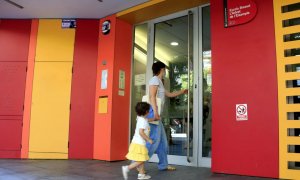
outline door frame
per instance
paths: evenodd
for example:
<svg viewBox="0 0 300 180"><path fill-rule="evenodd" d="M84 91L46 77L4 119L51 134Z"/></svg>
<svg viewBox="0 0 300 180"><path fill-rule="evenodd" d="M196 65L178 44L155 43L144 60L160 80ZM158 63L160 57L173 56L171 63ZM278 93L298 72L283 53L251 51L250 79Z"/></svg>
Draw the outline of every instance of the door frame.
<svg viewBox="0 0 300 180"><path fill-rule="evenodd" d="M198 108L199 112L199 116L197 116L201 118L201 123L198 124L199 131L198 136L199 139L198 144L198 167L206 167L211 168L211 157L202 157L203 149L203 124L203 90L202 92L203 86L203 82L201 81L203 78L203 56L202 51L203 53L203 49L202 40L203 42L202 33L203 35L202 30L203 30L202 21L203 16L202 15L202 8L209 6L211 5L209 4L204 4L206 5L199 6L198 9L198 25L199 23L198 30L199 34L198 39L198 50L199 66L198 64L199 69L199 85L200 89L199 93L198 100L200 106Z"/></svg>

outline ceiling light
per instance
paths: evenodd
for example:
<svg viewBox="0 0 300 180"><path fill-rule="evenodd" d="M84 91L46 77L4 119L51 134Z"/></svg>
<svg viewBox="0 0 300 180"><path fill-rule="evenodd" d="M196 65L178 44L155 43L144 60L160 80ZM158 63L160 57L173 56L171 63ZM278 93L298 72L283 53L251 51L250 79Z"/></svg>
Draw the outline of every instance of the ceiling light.
<svg viewBox="0 0 300 180"><path fill-rule="evenodd" d="M180 44L177 42L171 42L170 45L174 46L178 46Z"/></svg>

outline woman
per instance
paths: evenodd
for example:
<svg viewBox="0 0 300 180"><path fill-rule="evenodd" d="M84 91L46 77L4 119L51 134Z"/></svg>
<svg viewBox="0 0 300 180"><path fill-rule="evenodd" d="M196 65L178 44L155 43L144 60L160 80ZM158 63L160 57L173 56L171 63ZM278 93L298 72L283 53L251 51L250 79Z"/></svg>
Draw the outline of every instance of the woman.
<svg viewBox="0 0 300 180"><path fill-rule="evenodd" d="M154 113L154 119L159 121L158 125L154 124L150 124L150 137L153 141L153 144L148 143L146 144L150 158L154 153L157 153L159 159L158 168L160 170L176 170L175 167L169 166L167 157L168 149L168 144L166 135L165 130L161 121L161 118L158 112L158 109L156 101L156 97L161 98L161 113L162 115L165 100L165 96L170 97L174 97L185 94L189 91L185 89L171 93L165 90L164 86L162 81L166 74L166 65L159 61L153 64L152 69L154 76L150 79L149 84L149 95L150 103L153 109Z"/></svg>

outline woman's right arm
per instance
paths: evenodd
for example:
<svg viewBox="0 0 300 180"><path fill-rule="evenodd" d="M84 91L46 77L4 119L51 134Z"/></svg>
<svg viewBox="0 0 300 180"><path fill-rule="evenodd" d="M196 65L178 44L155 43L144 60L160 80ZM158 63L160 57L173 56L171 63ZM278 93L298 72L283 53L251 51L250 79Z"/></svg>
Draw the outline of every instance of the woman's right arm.
<svg viewBox="0 0 300 180"><path fill-rule="evenodd" d="M158 90L158 86L154 85L150 85L149 89L150 93L150 98L149 96L150 103L154 111L154 116L155 120L159 120L160 118L160 117L158 113L158 109L156 99L157 92Z"/></svg>

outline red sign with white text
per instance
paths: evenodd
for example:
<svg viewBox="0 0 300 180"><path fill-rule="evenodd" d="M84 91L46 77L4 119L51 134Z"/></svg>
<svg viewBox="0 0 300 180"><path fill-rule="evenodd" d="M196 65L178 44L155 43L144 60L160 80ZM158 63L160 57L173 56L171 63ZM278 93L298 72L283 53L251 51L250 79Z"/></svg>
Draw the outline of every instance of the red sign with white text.
<svg viewBox="0 0 300 180"><path fill-rule="evenodd" d="M234 26L246 23L252 20L255 16L257 12L257 7L255 2L251 0L224 0L224 26L227 27Z"/></svg>

